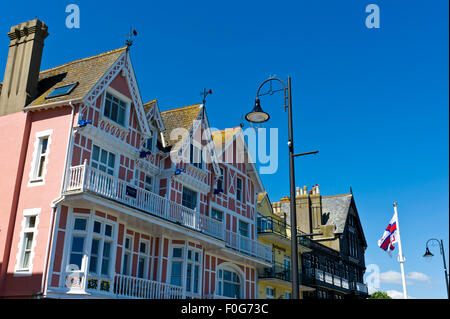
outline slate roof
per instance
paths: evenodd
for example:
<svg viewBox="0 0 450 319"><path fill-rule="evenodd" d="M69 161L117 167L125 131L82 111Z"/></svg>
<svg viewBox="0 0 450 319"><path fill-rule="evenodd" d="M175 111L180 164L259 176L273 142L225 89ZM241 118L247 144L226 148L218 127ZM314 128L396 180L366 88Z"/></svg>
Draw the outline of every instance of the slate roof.
<svg viewBox="0 0 450 319"><path fill-rule="evenodd" d="M352 198L353 194L346 194L344 195L338 195L334 196L322 197L322 217L324 225L329 225L334 224L336 227L335 233L341 233L344 231L345 225L350 208Z"/></svg>
<svg viewBox="0 0 450 319"><path fill-rule="evenodd" d="M24 110L35 106L70 100L85 97L100 79L122 54L126 51L126 47L123 47L94 56L73 61L60 66L45 70L40 72L39 77L37 98L32 101ZM45 98L54 88L73 83L79 82L77 86L67 95L47 99Z"/></svg>
<svg viewBox="0 0 450 319"><path fill-rule="evenodd" d="M161 117L165 127L165 131L162 132L163 137L164 141L166 147L172 147L176 143L184 138L187 134L193 125L195 120L198 116L202 108L203 104L196 104L192 105L161 112ZM177 128L184 128L187 132L183 134L176 140L171 140L170 137L171 131Z"/></svg>

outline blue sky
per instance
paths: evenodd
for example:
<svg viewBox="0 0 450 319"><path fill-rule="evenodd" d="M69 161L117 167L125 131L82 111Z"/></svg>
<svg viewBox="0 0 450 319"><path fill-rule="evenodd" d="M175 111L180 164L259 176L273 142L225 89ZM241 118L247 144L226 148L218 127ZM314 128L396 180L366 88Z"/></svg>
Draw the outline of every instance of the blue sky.
<svg viewBox="0 0 450 319"><path fill-rule="evenodd" d="M200 93L204 87L213 89L213 95L208 97L207 109L211 125L218 128L235 127L252 107L258 85L272 73L283 79L292 76L295 144L296 153L319 149L320 154L296 159L296 180L298 186L320 184L322 195L346 194L352 188L369 247L366 252L366 265L377 264L382 274L381 290L402 291L398 280L399 264L377 247L377 241L393 214L392 203L397 200L404 253L407 259L405 269L409 276L408 295L417 298L446 298L441 258L437 247L431 248L436 256L429 264L423 260L426 239L433 237L444 239L448 258L449 203L448 78L448 0L426 1L260 1L256 3L238 1L94 1L28 1L4 3L0 12L0 69L5 68L9 26L37 17L49 25L41 70L122 46L132 25L138 32L131 54L144 102L157 97L162 110L201 102ZM261 176L273 202L289 193L287 147L287 115L282 108L282 95L261 99L262 107L272 115L265 127L279 127L279 168L276 174ZM369 29L365 27L366 6L372 2L380 6L380 29ZM80 7L80 29L68 29L65 25L66 16L65 7L73 2Z"/></svg>

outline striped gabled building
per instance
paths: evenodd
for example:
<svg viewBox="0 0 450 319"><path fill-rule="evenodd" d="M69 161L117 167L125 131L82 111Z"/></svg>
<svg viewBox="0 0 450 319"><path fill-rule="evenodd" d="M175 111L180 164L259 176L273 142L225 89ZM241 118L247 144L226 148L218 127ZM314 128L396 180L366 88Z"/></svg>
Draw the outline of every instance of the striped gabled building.
<svg viewBox="0 0 450 319"><path fill-rule="evenodd" d="M32 20L12 27L9 33L10 43L5 73L0 94L0 127L2 134L0 160L3 177L0 181L1 196L0 207L0 297L93 298L257 298L257 269L270 266L272 261L272 248L257 241L256 218L257 193L265 191L253 163L245 160L247 151L239 128L211 134L205 105L197 104L161 112L157 100L143 103L130 56L128 46L41 71L40 66L47 26L39 20ZM243 154L244 160L228 154Z"/></svg>

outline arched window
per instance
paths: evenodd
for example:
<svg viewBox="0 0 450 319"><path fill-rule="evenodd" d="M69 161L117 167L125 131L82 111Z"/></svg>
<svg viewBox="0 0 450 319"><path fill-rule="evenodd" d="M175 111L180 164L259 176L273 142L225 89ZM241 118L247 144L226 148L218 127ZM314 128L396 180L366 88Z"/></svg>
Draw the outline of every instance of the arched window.
<svg viewBox="0 0 450 319"><path fill-rule="evenodd" d="M230 298L239 299L243 298L243 284L244 282L243 277L239 271L233 267L229 266L225 266L217 270L217 290L216 294L223 297Z"/></svg>

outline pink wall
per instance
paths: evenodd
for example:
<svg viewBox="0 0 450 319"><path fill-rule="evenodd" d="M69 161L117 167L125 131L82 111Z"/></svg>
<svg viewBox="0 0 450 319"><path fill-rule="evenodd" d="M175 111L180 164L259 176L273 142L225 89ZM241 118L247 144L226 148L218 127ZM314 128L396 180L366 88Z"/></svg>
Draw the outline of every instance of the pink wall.
<svg viewBox="0 0 450 319"><path fill-rule="evenodd" d="M8 296L27 296L40 292L42 276L44 269L50 224L51 210L50 203L60 195L60 189L67 146L68 130L70 123L71 107L64 107L55 109L30 113L31 121L30 136L26 150L23 177L20 186L19 198L17 208L17 217L13 226L14 231L11 243L11 252L3 287L8 292ZM32 275L28 276L15 276L14 271L17 260L16 256L19 250L19 242L24 209L40 208L39 221L37 228L37 235L34 239L37 243L34 252ZM32 164L36 133L53 129L50 137L51 141L48 147L49 151L44 185L29 187L29 176ZM14 141L10 140L11 145L6 146L7 150L15 147ZM4 170L8 172L16 172L17 170ZM16 127L16 132L21 130Z"/></svg>

